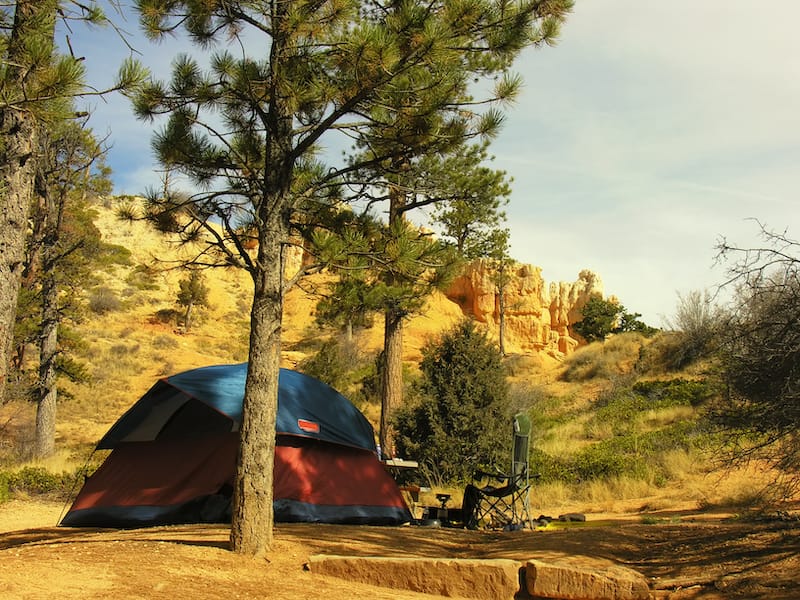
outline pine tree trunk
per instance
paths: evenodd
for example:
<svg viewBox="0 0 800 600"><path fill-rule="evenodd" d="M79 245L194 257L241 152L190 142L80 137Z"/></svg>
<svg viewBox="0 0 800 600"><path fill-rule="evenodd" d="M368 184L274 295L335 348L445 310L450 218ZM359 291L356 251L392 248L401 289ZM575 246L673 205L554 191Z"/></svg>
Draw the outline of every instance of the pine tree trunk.
<svg viewBox="0 0 800 600"><path fill-rule="evenodd" d="M345 330L346 338L346 342L350 345L353 341L353 322L352 318L348 318L346 324Z"/></svg>
<svg viewBox="0 0 800 600"><path fill-rule="evenodd" d="M187 333L190 329L191 325L191 317L193 305L193 301L190 299L186 307L184 318L184 327Z"/></svg>
<svg viewBox="0 0 800 600"><path fill-rule="evenodd" d="M280 364L282 318L284 299L284 249L288 246L293 197L290 192L294 168L293 139L293 118L284 87L285 79L281 69L290 59L286 23L293 3L285 2L271 4L271 18L274 32L270 52L270 109L265 124L268 130L262 196L256 204L259 246L253 275L254 285L248 368L234 490L231 537L231 547L234 552L261 558L272 547L274 516L274 459Z"/></svg>
<svg viewBox="0 0 800 600"><path fill-rule="evenodd" d="M24 264L26 235L35 174L35 151L38 146L36 121L28 106L0 105L0 193L4 197L3 209L0 213L0 404L3 403L10 359L20 282ZM13 99L22 97L23 82L28 74L26 68L28 61L26 44L30 43L32 38L42 38L52 43L53 29L57 6L57 0L17 0L13 26L4 58L6 63L5 80L1 83Z"/></svg>
<svg viewBox="0 0 800 600"><path fill-rule="evenodd" d="M25 261L25 242L34 178L34 164L32 153L36 138L35 122L31 114L8 108L0 111L0 192L4 196L3 208L0 212L0 404L3 403L13 340L13 332L20 284Z"/></svg>
<svg viewBox="0 0 800 600"><path fill-rule="evenodd" d="M43 458L52 454L55 449L57 398L56 365L58 325L59 321L57 302L57 288L54 275L51 271L44 275L42 286L42 301L43 313L42 330L40 336L40 353L39 376L34 450L36 458Z"/></svg>
<svg viewBox="0 0 800 600"><path fill-rule="evenodd" d="M280 338L282 317L283 294L280 267L280 242L268 243L263 239L259 246L259 264L274 266L264 269L256 278L251 320L249 361L240 434L240 443L234 492L231 538L232 551L252 556L263 556L273 544L273 473L281 342Z"/></svg>
<svg viewBox="0 0 800 600"><path fill-rule="evenodd" d="M394 432L391 423L394 413L403 403L403 379L402 360L403 338L403 320L405 313L397 309L387 308L384 314L385 321L384 334L384 357L382 378L380 430L379 435L382 454L391 457L395 456L395 447ZM404 219L403 209L406 203L406 193L401 186L391 186L390 193L389 225ZM393 168L397 171L403 171L407 166L405 159L398 159ZM389 278L391 284L391 274Z"/></svg>
<svg viewBox="0 0 800 600"><path fill-rule="evenodd" d="M55 271L58 258L60 253L59 242L64 205L66 198L65 194L57 197L52 189L48 187L45 177L40 170L35 181L36 194L39 199L40 222L38 227L40 244L39 253L41 269L41 303L42 311L41 330L39 336L39 378L37 390L37 407L34 450L36 458L43 458L52 454L55 449L56 417L57 409L57 371L56 367L58 330L61 320L58 303L58 282ZM51 163L51 157L48 149L44 149L40 158L40 165L49 170Z"/></svg>
<svg viewBox="0 0 800 600"><path fill-rule="evenodd" d="M390 457L395 455L395 449L394 430L391 423L394 413L403 403L402 350L402 339L403 319L402 315L392 311L385 312L384 359L382 378L380 437L381 450L383 454Z"/></svg>
<svg viewBox="0 0 800 600"><path fill-rule="evenodd" d="M506 354L504 342L505 332L505 292L504 294L505 286L502 282L498 289L499 295L499 345L500 355L504 357Z"/></svg>

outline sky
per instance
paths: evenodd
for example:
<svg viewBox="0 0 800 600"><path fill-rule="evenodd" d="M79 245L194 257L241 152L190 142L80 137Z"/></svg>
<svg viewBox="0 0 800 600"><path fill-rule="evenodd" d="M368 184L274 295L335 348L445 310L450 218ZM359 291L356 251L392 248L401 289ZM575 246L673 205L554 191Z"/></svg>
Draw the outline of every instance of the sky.
<svg viewBox="0 0 800 600"><path fill-rule="evenodd" d="M796 0L774 0L766 4L749 0L578 0L555 46L526 50L514 66L526 82L516 104L507 111L504 128L491 146L492 166L513 177L511 201L507 209L512 259L539 266L546 282L575 282L581 270L590 269L601 277L606 295L615 295L629 312L641 313L643 321L653 326L668 326L681 296L697 290L713 291L725 278L725 265L715 264L716 245L722 238L746 248L759 244L759 224L800 239L800 213L796 208L800 194L800 37L796 34L800 5ZM150 147L151 126L134 120L128 101L119 95L87 101L94 113L89 124L99 136L108 135L115 193L140 194L159 181ZM108 86L128 49L109 31L73 31L71 42L77 54L85 56L89 82L98 88ZM181 39L155 45L144 40L134 19L121 23L144 64L158 77L167 78L172 57L190 47Z"/></svg>

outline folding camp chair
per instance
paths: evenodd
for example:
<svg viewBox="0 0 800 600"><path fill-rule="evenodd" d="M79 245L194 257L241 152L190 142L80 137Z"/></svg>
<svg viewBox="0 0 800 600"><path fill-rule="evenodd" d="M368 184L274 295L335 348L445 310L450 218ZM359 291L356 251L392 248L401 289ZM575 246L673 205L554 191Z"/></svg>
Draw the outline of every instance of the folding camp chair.
<svg viewBox="0 0 800 600"><path fill-rule="evenodd" d="M472 484L466 486L462 508L462 512L465 526L472 529L479 527L510 530L520 529L526 526L533 530L533 525L530 515L530 491L529 462L528 458L531 427L530 420L524 413L518 413L513 418L513 442L511 468L508 474L495 467L494 471L478 471ZM491 485L492 480L499 485ZM484 485L475 485L485 481Z"/></svg>

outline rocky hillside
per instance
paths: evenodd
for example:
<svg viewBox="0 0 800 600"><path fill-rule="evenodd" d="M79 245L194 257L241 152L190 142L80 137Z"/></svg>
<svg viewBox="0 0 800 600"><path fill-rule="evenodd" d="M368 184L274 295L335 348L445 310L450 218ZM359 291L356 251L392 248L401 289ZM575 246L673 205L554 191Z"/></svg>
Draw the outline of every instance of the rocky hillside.
<svg viewBox="0 0 800 600"><path fill-rule="evenodd" d="M505 333L504 342L507 352L518 354L532 354L544 352L554 357L562 357L572 353L579 343L572 335L570 326L581 318L581 309L593 294L603 296L603 287L599 276L588 270L581 271L576 282L553 282L548 285L541 276L541 268L525 264L517 264L510 268L509 280L504 290L505 310ZM485 261L476 261L467 268L446 293L447 298L458 304L464 313L485 324L494 337L499 336L499 295L493 279L495 274Z"/></svg>
<svg viewBox="0 0 800 600"><path fill-rule="evenodd" d="M544 353L554 358L562 358L576 349L578 342L571 334L570 325L580 319L580 310L591 295L603 295L603 286L599 276L590 271L582 271L575 282L546 283L541 275L541 268L518 263L512 269L510 280L505 289L505 342L508 353L531 355ZM444 294L433 294L423 311L411 318L405 330L405 358L415 362L419 357L419 350L431 337L466 315L485 325L490 335L496 339L499 332L499 298L492 271L485 261L477 261L468 267ZM102 209L97 222L106 242L120 245L132 251L132 271L151 273L158 283L146 303L150 310L135 311L141 322L130 324L145 327L158 320L159 311L174 310L178 281L186 275L168 261L180 254L144 224L119 222L110 210ZM202 317L203 321L227 328L231 320L246 321L249 309L250 283L246 274L232 270L208 271L206 279L211 292L210 305ZM292 367L303 355L295 348L306 337L319 335L314 325L313 315L316 299L312 291L325 283L321 276L298 288L293 289L287 298L284 321L285 364ZM107 274L107 282L122 294L131 294L125 288L130 285L131 275L124 270ZM365 349L378 350L382 343L382 327L377 323L364 337ZM199 330L213 336L205 325Z"/></svg>
<svg viewBox="0 0 800 600"><path fill-rule="evenodd" d="M90 308L84 321L77 325L77 333L87 346L80 358L89 368L90 384L66 385L59 409L57 443L66 449L90 445L160 377L201 366L245 361L247 355L252 284L247 274L231 268L205 271L205 282L210 291L208 306L194 311L194 326L187 332L180 322L181 310L176 300L180 281L188 275L176 265L181 252L142 223L121 222L108 207L98 207L97 225L107 243L119 245L131 252L128 262L107 267L98 276L101 282L85 290ZM577 344L568 331L591 293L603 293L599 277L585 270L574 283L546 284L538 267L517 265L506 291L506 350L523 358L528 367L535 366L536 376L527 366L524 378L536 377L540 383L544 374L553 374ZM491 336L497 337L499 316L496 289L486 264L478 262L469 267L446 294L432 294L423 310L409 320L404 330L404 358L413 369L421 357L421 348L439 333L468 315L484 325ZM315 290L326 283L322 275L289 292L285 306L282 363L292 369L314 350L322 333L314 320ZM33 405L23 401L0 408L0 418L5 424L9 449L16 446L12 439L32 429ZM357 333L358 348L366 353L377 353L383 346L383 322L378 316L373 327Z"/></svg>

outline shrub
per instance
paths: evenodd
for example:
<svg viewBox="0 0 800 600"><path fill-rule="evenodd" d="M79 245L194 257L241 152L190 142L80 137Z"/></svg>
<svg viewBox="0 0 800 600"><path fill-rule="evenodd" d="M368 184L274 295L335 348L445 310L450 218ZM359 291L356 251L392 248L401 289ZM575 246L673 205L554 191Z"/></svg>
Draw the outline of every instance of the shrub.
<svg viewBox="0 0 800 600"><path fill-rule="evenodd" d="M114 291L106 287L98 287L89 295L89 307L91 311L97 314L103 314L120 310L122 306L121 302L118 298Z"/></svg>
<svg viewBox="0 0 800 600"><path fill-rule="evenodd" d="M8 501L11 497L9 486L9 477L8 473L4 472L0 472L0 504Z"/></svg>
<svg viewBox="0 0 800 600"><path fill-rule="evenodd" d="M600 378L611 378L632 372L639 358L640 352L645 340L639 333L626 333L613 336L604 343L596 343L580 348L565 359L566 369L560 377L564 380L570 382L577 382Z"/></svg>
<svg viewBox="0 0 800 600"><path fill-rule="evenodd" d="M97 261L101 266L122 265L127 265L131 264L131 258L132 254L130 250L120 245L103 243L100 248L100 251L96 257Z"/></svg>
<svg viewBox="0 0 800 600"><path fill-rule="evenodd" d="M715 386L707 380L686 380L678 377L678 379L664 380L638 381L632 388L632 392L646 399L653 405L669 406L684 405L696 407L702 405L716 394Z"/></svg>
<svg viewBox="0 0 800 600"><path fill-rule="evenodd" d="M656 335L649 344L642 347L636 367L637 371L643 374L658 374L674 372L686 368L689 363L685 347L685 337L681 332L671 331L663 331Z"/></svg>
<svg viewBox="0 0 800 600"><path fill-rule="evenodd" d="M621 476L624 473L634 470L634 465L630 457L619 452L609 444L601 442L586 447L571 459L570 470L574 472L576 478L583 480L589 480Z"/></svg>
<svg viewBox="0 0 800 600"><path fill-rule="evenodd" d="M511 437L508 386L499 351L490 340L469 321L464 321L424 348L422 361L420 365L422 376L415 388L419 400L400 409L395 418L397 450L401 455L419 460L421 471L439 482L456 482L468 480L478 466L505 465L509 459Z"/></svg>
<svg viewBox="0 0 800 600"><path fill-rule="evenodd" d="M724 312L712 302L712 297L708 291L702 292L695 290L683 295L678 295L678 303L673 321L670 325L677 331L681 344L675 349L679 351L671 357L678 368L682 368L700 358L710 356L718 345L718 340L725 318Z"/></svg>
<svg viewBox="0 0 800 600"><path fill-rule="evenodd" d="M157 281L158 271L154 268L139 264L130 272L125 281L134 288L141 291L152 291L160 288L159 282Z"/></svg>
<svg viewBox="0 0 800 600"><path fill-rule="evenodd" d="M158 334L151 339L151 344L154 348L167 349L177 348L179 344L177 340L174 336L170 335L162 334Z"/></svg>
<svg viewBox="0 0 800 600"><path fill-rule="evenodd" d="M42 467L32 467L28 466L16 471L8 471L0 472L0 501L8 500L13 493L23 493L31 495L51 495L60 498L67 498L72 492L81 474L81 471L53 473Z"/></svg>
<svg viewBox="0 0 800 600"><path fill-rule="evenodd" d="M179 319L181 318L181 314L178 310L171 308L167 308L165 309L161 309L157 311L154 316L155 321L160 323L173 325L178 323Z"/></svg>
<svg viewBox="0 0 800 600"><path fill-rule="evenodd" d="M647 336L654 334L657 330L638 320L641 314L637 313L628 313L624 306L615 301L605 300L598 296L592 296L581 310L582 318L572 326L573 330L588 342L603 341L611 334L629 332L638 332Z"/></svg>

